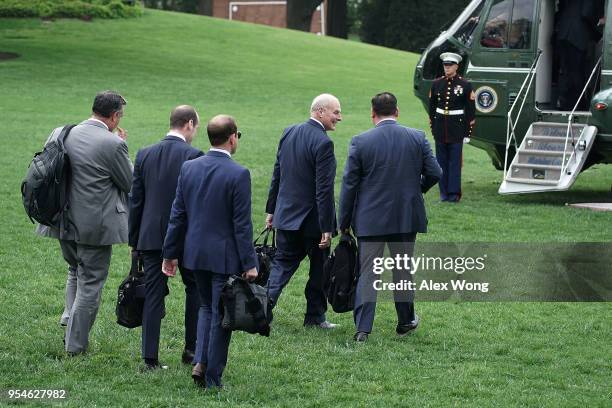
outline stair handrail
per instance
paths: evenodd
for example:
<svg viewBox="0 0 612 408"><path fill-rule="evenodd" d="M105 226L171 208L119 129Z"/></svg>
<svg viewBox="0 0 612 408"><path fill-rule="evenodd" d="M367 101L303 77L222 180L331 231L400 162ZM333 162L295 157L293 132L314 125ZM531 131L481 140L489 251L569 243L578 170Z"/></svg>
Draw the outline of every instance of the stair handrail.
<svg viewBox="0 0 612 408"><path fill-rule="evenodd" d="M598 70L598 68L602 61L602 57L600 56L593 69L585 85L568 118L568 123L565 140L560 174L563 175L569 166L569 164L576 155L576 147L572 124L574 116L579 104L586 92L595 74ZM566 163L566 152L569 139L571 134L572 141L572 150L571 154Z"/></svg>
<svg viewBox="0 0 612 408"><path fill-rule="evenodd" d="M506 180L508 168L508 155L511 141L514 140L515 154L518 154L518 145L515 133L515 122L517 122L521 115L530 89L536 74L537 68L539 64L540 58L543 53L542 49L538 49L537 54L528 73L523 82L516 97L507 114L507 126L506 143L504 163L504 170L503 179ZM512 120L512 113L522 95L523 99L515 121ZM526 85L528 85L523 96L522 94Z"/></svg>

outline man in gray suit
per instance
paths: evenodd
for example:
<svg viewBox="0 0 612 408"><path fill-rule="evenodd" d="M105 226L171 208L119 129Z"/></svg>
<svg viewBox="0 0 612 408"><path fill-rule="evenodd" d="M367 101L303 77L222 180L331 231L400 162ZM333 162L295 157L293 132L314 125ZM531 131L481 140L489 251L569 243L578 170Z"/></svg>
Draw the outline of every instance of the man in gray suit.
<svg viewBox="0 0 612 408"><path fill-rule="evenodd" d="M94 322L99 306L103 286L108 274L113 244L128 242L128 219L126 199L131 187L132 175L132 166L125 141L127 134L118 126L123 114L124 98L115 92L106 91L95 95L91 118L74 127L65 140L65 148L70 161L71 173L68 184L68 207L58 228L39 228L39 234L59 239L63 256L69 266L69 274L66 287L66 302L62 322L67 324L65 336L65 348L70 356L87 351L90 330ZM49 138L57 137L61 128L57 128ZM111 133L118 128L118 134Z"/></svg>
<svg viewBox="0 0 612 408"><path fill-rule="evenodd" d="M423 196L440 179L441 171L423 132L396 124L399 114L396 96L387 92L376 95L372 100L372 121L376 127L354 137L351 141L343 178L340 200L340 230L345 234L349 233L351 226L358 239L360 272L355 299L354 318L357 332L354 339L360 342L366 341L372 329L376 304L375 276L373 259L382 257L385 246L389 247L392 258L399 254L412 256L417 232L426 232L427 221ZM398 335L403 335L417 328L419 320L414 311L413 293L409 291L395 291L394 297L398 321L396 331ZM398 270L393 270L393 278L396 283L401 279L410 279L409 271L403 274Z"/></svg>

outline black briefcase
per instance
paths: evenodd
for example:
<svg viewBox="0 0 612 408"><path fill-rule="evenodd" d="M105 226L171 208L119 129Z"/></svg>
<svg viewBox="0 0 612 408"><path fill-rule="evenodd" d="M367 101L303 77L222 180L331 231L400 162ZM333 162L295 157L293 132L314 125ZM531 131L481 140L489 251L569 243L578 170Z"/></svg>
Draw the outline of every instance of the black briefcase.
<svg viewBox="0 0 612 408"><path fill-rule="evenodd" d="M253 243L256 251L258 263L258 278L253 282L261 286L266 286L269 278L271 267L271 263L277 250L275 242L275 230L266 228L258 236ZM268 243L270 232L272 232L272 238L269 246ZM259 244L259 240L263 238L263 242Z"/></svg>
<svg viewBox="0 0 612 408"><path fill-rule="evenodd" d="M119 287L116 308L117 323L122 326L129 328L134 328L142 325L142 319L145 294L145 283L143 263L142 258L135 253L132 257L132 263L130 271L128 275L122 282Z"/></svg>
<svg viewBox="0 0 612 408"><path fill-rule="evenodd" d="M244 331L253 334L258 334L268 337L270 333L270 323L272 319L272 315L267 294L267 289L254 283L249 282L243 278L238 276L231 276L222 289L220 305L222 316L222 321L221 325L223 329L235 331Z"/></svg>
<svg viewBox="0 0 612 408"><path fill-rule="evenodd" d="M343 234L338 244L334 250L329 256L324 265L324 285L325 291L328 301L335 313L342 313L352 311L354 308L355 297L359 276L359 268L358 261L357 244L354 238L349 234Z"/></svg>

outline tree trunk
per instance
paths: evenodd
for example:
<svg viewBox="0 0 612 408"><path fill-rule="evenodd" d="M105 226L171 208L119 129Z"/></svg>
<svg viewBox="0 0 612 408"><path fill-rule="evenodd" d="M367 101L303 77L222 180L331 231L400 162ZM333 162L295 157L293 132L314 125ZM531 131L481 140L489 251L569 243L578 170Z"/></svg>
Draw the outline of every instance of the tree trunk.
<svg viewBox="0 0 612 408"><path fill-rule="evenodd" d="M200 15L212 16L212 0L198 0L197 7L197 13Z"/></svg>
<svg viewBox="0 0 612 408"><path fill-rule="evenodd" d="M342 38L348 38L347 13L347 0L328 0L326 28L326 35Z"/></svg>
<svg viewBox="0 0 612 408"><path fill-rule="evenodd" d="M312 16L317 6L321 4L321 0L287 0L287 14L286 18L287 22L287 28L309 32L311 27Z"/></svg>

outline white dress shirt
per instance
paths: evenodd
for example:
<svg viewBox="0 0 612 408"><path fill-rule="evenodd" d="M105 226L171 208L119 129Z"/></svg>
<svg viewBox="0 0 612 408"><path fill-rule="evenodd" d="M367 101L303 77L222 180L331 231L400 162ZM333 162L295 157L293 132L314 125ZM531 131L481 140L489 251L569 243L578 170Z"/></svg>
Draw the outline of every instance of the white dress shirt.
<svg viewBox="0 0 612 408"><path fill-rule="evenodd" d="M231 158L231 153L226 150L222 149L219 149L217 148L212 147L208 150L210 151L221 152L227 155Z"/></svg>
<svg viewBox="0 0 612 408"><path fill-rule="evenodd" d="M177 132L171 131L170 130L167 134L167 136L172 136L177 137L181 139L186 142L186 138L181 134Z"/></svg>
<svg viewBox="0 0 612 408"><path fill-rule="evenodd" d="M325 131L325 126L318 120L313 117L309 118L313 120L316 122L321 125L321 126Z"/></svg>
<svg viewBox="0 0 612 408"><path fill-rule="evenodd" d="M94 118L90 118L89 120L95 121L102 124L107 130L109 130L108 126L105 123L98 119Z"/></svg>

